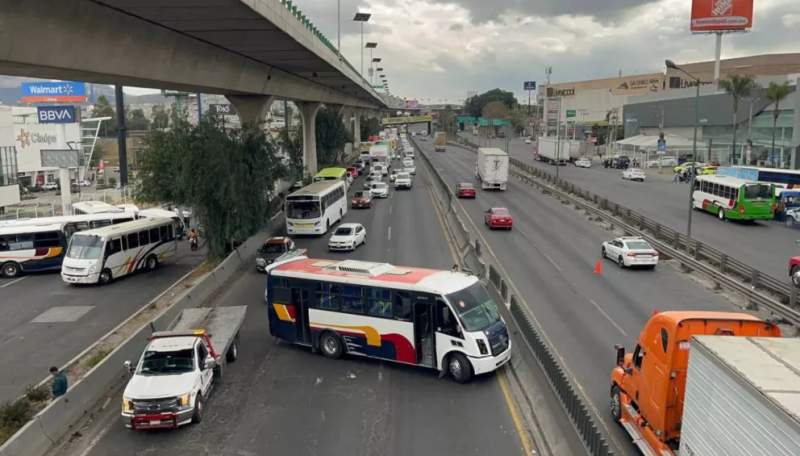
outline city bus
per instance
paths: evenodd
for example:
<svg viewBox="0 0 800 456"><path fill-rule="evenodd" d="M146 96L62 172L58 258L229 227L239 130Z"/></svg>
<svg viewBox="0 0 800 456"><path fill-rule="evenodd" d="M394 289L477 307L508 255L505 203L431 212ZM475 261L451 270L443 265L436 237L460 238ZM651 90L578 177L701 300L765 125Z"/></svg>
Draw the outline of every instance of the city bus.
<svg viewBox="0 0 800 456"><path fill-rule="evenodd" d="M72 209L75 214L91 214L117 212L136 211L139 209L134 205L124 205L124 207L117 206L101 201L87 200L89 201L83 201L72 203Z"/></svg>
<svg viewBox="0 0 800 456"><path fill-rule="evenodd" d="M29 218L0 221L0 227L29 226L54 225L55 224L61 225L67 240L76 232L94 228L132 221L137 218L137 214L132 212L111 212L107 213L86 214L78 215Z"/></svg>
<svg viewBox="0 0 800 456"><path fill-rule="evenodd" d="M460 272L396 266L390 264L350 260L323 260L300 256L270 265L267 269L268 277L265 292L270 334L291 343L312 347L328 357L335 358L348 354L375 358L434 369L443 374L450 374L457 382L466 382L476 375L496 370L511 358L511 344L506 325L493 301L477 277Z"/></svg>
<svg viewBox="0 0 800 456"><path fill-rule="evenodd" d="M43 225L25 225L0 227L0 275L7 278L13 278L24 272L35 272L60 269L67 240L62 224L45 224Z"/></svg>
<svg viewBox="0 0 800 456"><path fill-rule="evenodd" d="M339 180L347 182L347 169L338 167L330 167L320 170L313 178L313 182L326 181L334 181Z"/></svg>
<svg viewBox="0 0 800 456"><path fill-rule="evenodd" d="M161 263L176 254L177 242L175 234L175 221L171 218L145 218L134 221L75 233L70 239L61 270L62 281L71 284L104 284L139 270L153 270Z"/></svg>
<svg viewBox="0 0 800 456"><path fill-rule="evenodd" d="M718 216L719 220L773 220L776 201L773 184L756 182L728 176L706 175L696 176L692 195L694 208L701 209Z"/></svg>
<svg viewBox="0 0 800 456"><path fill-rule="evenodd" d="M313 183L294 192L286 197L285 208L286 228L289 235L298 234L320 235L326 233L332 225L342 220L343 216L347 212L346 189L343 181L331 181L327 180Z"/></svg>

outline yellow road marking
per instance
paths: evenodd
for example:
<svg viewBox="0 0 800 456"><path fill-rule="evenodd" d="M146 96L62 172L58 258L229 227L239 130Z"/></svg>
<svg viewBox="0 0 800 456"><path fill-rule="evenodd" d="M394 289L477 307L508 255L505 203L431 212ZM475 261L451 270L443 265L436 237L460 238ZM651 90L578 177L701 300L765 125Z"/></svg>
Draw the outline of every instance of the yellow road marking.
<svg viewBox="0 0 800 456"><path fill-rule="evenodd" d="M506 404L510 412L513 423L521 443L525 455L530 455L535 454L529 433L525 429L520 413L515 402L513 402L507 377L504 370L497 371L497 376L503 395Z"/></svg>

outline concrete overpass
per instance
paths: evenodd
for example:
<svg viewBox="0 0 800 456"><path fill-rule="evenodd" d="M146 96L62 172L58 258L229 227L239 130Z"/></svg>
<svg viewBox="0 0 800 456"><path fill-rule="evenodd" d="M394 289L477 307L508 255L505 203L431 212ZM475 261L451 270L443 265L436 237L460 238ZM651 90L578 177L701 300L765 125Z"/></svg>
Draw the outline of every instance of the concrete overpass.
<svg viewBox="0 0 800 456"><path fill-rule="evenodd" d="M321 104L336 106L345 118L355 117L353 130L359 131L358 118L361 113L399 108L399 100L377 93L301 12L278 0L36 0L0 0L0 74L28 76L220 94L226 95L235 106L243 122L260 122L275 98L289 99L298 104L304 124L304 155L308 172L316 171L315 116Z"/></svg>

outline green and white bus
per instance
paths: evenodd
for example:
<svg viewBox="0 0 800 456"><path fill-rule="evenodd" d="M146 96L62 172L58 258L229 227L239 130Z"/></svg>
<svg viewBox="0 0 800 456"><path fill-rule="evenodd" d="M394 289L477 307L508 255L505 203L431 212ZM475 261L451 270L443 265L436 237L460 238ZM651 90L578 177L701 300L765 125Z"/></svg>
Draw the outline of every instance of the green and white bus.
<svg viewBox="0 0 800 456"><path fill-rule="evenodd" d="M718 216L719 220L773 220L776 202L774 194L774 184L756 182L727 176L702 175L695 178L695 183L693 193L693 206L697 209L701 209Z"/></svg>

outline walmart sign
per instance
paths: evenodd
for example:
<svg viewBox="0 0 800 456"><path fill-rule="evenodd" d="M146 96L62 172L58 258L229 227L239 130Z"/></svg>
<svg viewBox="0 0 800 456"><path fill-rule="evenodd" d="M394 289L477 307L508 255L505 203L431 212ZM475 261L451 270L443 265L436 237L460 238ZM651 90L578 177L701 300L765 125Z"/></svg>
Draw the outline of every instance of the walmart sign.
<svg viewBox="0 0 800 456"><path fill-rule="evenodd" d="M76 122L76 111L74 106L37 106L37 116L39 123L72 123Z"/></svg>
<svg viewBox="0 0 800 456"><path fill-rule="evenodd" d="M20 101L24 103L51 102L82 102L86 101L86 91L85 84L81 82L61 81L57 82L45 81L37 82L22 82L21 87L22 97Z"/></svg>

